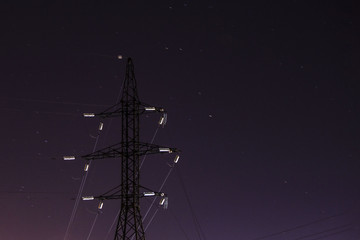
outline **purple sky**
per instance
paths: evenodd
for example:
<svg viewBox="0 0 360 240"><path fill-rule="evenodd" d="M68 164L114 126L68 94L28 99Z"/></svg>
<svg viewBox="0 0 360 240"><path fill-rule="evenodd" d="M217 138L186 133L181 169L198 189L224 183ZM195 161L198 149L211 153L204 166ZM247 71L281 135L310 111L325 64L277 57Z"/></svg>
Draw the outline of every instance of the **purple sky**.
<svg viewBox="0 0 360 240"><path fill-rule="evenodd" d="M3 210L0 216L0 238L10 240L63 240L83 174L84 160L62 161L62 155L83 155L91 152L94 146L99 120L82 118L82 112L100 112L117 101L125 73L125 58L133 57L140 99L146 103L164 107L168 112L168 124L158 131L154 143L182 149L180 161L166 183L164 190L169 196L169 209L159 211L146 233L147 239L198 240L241 239L295 240L300 239L358 240L360 236L359 146L360 142L359 82L360 72L360 39L359 8L355 1L276 1L203 1L121 1L117 4L89 1L20 1L1 4L0 105L1 114L0 201ZM102 159L92 164L83 195L98 195L119 184L121 168L119 159ZM148 156L141 171L141 183L157 190L166 176L173 156ZM97 201L86 202L81 201L67 240L87 239L97 210ZM119 201L106 201L90 239L104 239L120 206ZM98 149L121 141L121 119L104 120L104 130L99 138ZM143 116L141 123L141 138L149 143L156 130L159 116ZM193 213L206 237L199 237ZM150 201L142 201L143 215ZM124 60L116 59L121 54Z"/></svg>

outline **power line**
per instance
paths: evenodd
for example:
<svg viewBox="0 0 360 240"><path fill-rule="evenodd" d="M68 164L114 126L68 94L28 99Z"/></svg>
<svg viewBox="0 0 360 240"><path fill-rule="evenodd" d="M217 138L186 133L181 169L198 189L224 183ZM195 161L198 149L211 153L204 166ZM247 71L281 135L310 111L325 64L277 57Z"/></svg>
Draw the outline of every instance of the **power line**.
<svg viewBox="0 0 360 240"><path fill-rule="evenodd" d="M320 235L324 233L330 232L344 228L348 229L348 227L353 226L352 222L351 224L347 224L336 227L335 227L328 229L318 232L303 236L295 239L295 240L299 240L311 237L318 235ZM323 237L322 235L321 237Z"/></svg>
<svg viewBox="0 0 360 240"><path fill-rule="evenodd" d="M89 240L95 225L99 215L101 213L100 210L98 210L93 222L89 233L87 239L88 240Z"/></svg>
<svg viewBox="0 0 360 240"><path fill-rule="evenodd" d="M200 240L202 239L206 240L206 239L205 235L197 218L194 210L192 206L188 192L187 192L183 181L180 173L178 169L177 171L177 175L181 184L183 190L188 204L190 209L191 213L194 223L195 229L197 233Z"/></svg>
<svg viewBox="0 0 360 240"><path fill-rule="evenodd" d="M346 212L342 213L333 215L323 218L313 221L290 228L277 232L266 235L261 237L254 238L251 240L260 240L273 237L278 235L296 230L310 226L314 224L315 224L326 221L330 219L342 216L348 213Z"/></svg>
<svg viewBox="0 0 360 240"><path fill-rule="evenodd" d="M159 192L161 192L166 182L172 171L175 166L175 161L171 167L170 165L170 168L165 178L158 191ZM147 224L144 229L144 232L146 232L146 231L152 222L156 215L159 209L159 207L158 207L153 214L151 218ZM155 202L157 198L155 197L154 196L153 200L146 213L143 217L142 221L144 222L149 213Z"/></svg>
<svg viewBox="0 0 360 240"><path fill-rule="evenodd" d="M156 136L160 127L160 126L159 124L152 138L150 143L152 144L153 143ZM147 154L145 154L142 160L139 168L141 169L147 156Z"/></svg>
<svg viewBox="0 0 360 240"><path fill-rule="evenodd" d="M86 103L72 102L62 101L46 100L36 99L24 98L6 97L0 97L3 99L7 99L13 101L20 101L31 102L48 103L56 104L71 105L87 106L98 107L106 107L109 105L99 104Z"/></svg>
<svg viewBox="0 0 360 240"><path fill-rule="evenodd" d="M112 223L112 224L109 229L106 236L105 236L104 240L106 240L109 236L115 224L117 219L118 219L120 212L120 208L119 210L115 217L113 222Z"/></svg>
<svg viewBox="0 0 360 240"><path fill-rule="evenodd" d="M353 230L352 227L348 227L350 228L347 228L343 230L335 232L330 234L324 235L320 237L312 239L310 240L317 240L326 238L332 236L340 234L348 231Z"/></svg>
<svg viewBox="0 0 360 240"><path fill-rule="evenodd" d="M75 193L69 192L56 192L40 191L0 191L0 194L16 194L14 195L21 194L42 194L47 195L64 194L64 195L67 194L71 195Z"/></svg>
<svg viewBox="0 0 360 240"><path fill-rule="evenodd" d="M120 213L120 209L115 217L113 222L109 229L105 238L105 240L107 239L111 232L112 228L113 228ZM124 86L125 81L125 79L122 83L119 93L116 100L116 103L119 103L122 91ZM113 118L111 118L109 124L109 126L106 132L106 133L105 137L106 136L108 135L111 124L112 124ZM145 154L144 159L146 156Z"/></svg>
<svg viewBox="0 0 360 240"><path fill-rule="evenodd" d="M164 187L165 184L172 171L175 166L175 162L170 168L167 174L160 187L158 191L159 192L161 192L163 187ZM145 220L149 212L153 206L156 200L156 197L155 197L152 202L146 213L143 218L143 222Z"/></svg>
<svg viewBox="0 0 360 240"><path fill-rule="evenodd" d="M83 175L82 182L81 182L77 197L76 198L75 202L71 215L67 228L65 233L64 240L66 240L68 236L71 226L72 225L75 218L76 213L78 208L79 202L84 188L89 171L85 171L85 174ZM100 134L100 130L96 138L96 139L92 152L95 152L98 142ZM89 160L88 167L90 167L91 163Z"/></svg>
<svg viewBox="0 0 360 240"><path fill-rule="evenodd" d="M52 114L57 115L72 116L79 117L79 115L78 113L62 112L45 111L41 111L27 110L14 108L4 107L0 107L3 110L18 112L22 112L22 113L26 112L29 113L29 112L33 114Z"/></svg>
<svg viewBox="0 0 360 240"><path fill-rule="evenodd" d="M156 210L147 224L144 229L145 233L147 229L152 222L156 215L159 209L158 207Z"/></svg>
<svg viewBox="0 0 360 240"><path fill-rule="evenodd" d="M187 240L190 240L185 231L180 223L179 219L177 217L172 211L170 208L169 210L171 214L175 220L181 231L184 235Z"/></svg>

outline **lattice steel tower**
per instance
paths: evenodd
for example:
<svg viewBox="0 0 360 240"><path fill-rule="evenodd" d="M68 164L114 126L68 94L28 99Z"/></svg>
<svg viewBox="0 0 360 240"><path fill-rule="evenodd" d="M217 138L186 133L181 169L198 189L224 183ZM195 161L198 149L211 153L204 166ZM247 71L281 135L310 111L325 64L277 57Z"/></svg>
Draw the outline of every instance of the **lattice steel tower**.
<svg viewBox="0 0 360 240"><path fill-rule="evenodd" d="M121 206L114 237L115 240L145 240L144 230L140 210L140 197L161 196L160 205L167 204L167 197L164 193L152 191L151 189L141 186L139 181L140 175L140 156L158 153L175 153L180 151L175 148L165 147L153 144L140 142L139 125L140 115L144 113L157 112L162 114L159 124L165 124L167 116L165 110L160 107L155 107L142 103L139 99L137 89L137 85L134 73L134 66L131 58L128 58L126 68L126 75L120 102L100 113L84 113L84 117L93 117L97 116L101 118L117 117L121 117L122 125L121 142L81 157L87 161L85 166L86 172L89 165L92 160L108 158L121 158L121 184L113 189L99 196L83 197L84 200L100 199L99 208L102 208L103 200L110 199L121 199ZM146 192L140 192L141 188L146 190ZM179 157L175 156L175 163Z"/></svg>

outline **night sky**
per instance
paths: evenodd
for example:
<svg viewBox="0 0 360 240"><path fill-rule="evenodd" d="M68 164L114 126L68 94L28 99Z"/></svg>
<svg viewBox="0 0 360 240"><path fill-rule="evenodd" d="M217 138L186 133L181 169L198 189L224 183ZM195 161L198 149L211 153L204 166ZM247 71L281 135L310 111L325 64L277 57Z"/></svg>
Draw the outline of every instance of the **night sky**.
<svg viewBox="0 0 360 240"><path fill-rule="evenodd" d="M360 26L359 7L356 1L205 1L120 1L113 3L74 0L70 1L3 1L0 6L1 17L0 74L1 147L0 162L0 240L63 240L84 173L84 160L64 161L63 155L81 156L93 152L98 131L99 118L82 118L83 112L101 112L119 99L128 56L133 59L140 100L151 105L164 107L168 113L167 126L158 129L159 114L142 115L140 134L143 141L150 142L156 132L154 143L181 149L180 160L169 176L163 189L169 196L169 208L159 210L146 232L146 239L169 240L217 240L222 239L257 240L290 240L303 239L360 240L360 111ZM99 215L96 201L81 201L66 240L95 239L104 240L120 206L119 200L106 201ZM92 163L82 195L99 195L120 184L120 159L101 159ZM141 183L157 191L169 171L174 155L148 155L141 170ZM104 128L98 139L97 150L121 140L121 119L115 118L104 120ZM152 200L141 200L143 216ZM96 216L96 221L90 238L89 233ZM113 239L113 231L107 239Z"/></svg>

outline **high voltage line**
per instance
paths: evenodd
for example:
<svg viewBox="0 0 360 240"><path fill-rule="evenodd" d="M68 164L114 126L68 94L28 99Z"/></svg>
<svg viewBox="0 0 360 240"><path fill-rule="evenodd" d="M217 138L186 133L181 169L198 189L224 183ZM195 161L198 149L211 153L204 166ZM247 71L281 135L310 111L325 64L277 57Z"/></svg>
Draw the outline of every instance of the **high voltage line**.
<svg viewBox="0 0 360 240"><path fill-rule="evenodd" d="M5 99L13 101L31 102L46 103L56 104L69 105L87 106L102 107L106 107L109 105L102 104L86 103L74 102L62 101L58 101L42 99L23 98L9 97L0 97L1 99Z"/></svg>
<svg viewBox="0 0 360 240"><path fill-rule="evenodd" d="M86 170L84 175L83 175L79 190L77 195L73 209L71 215L67 228L65 233L64 240L66 240L68 237L69 232L72 225L74 221L78 207L81 196L83 192L84 187L87 179L88 173L89 173L87 168ZM94 152L97 146L99 137L100 134L98 134L93 148L93 152ZM91 162L89 162L87 166L88 169L90 166Z"/></svg>
<svg viewBox="0 0 360 240"><path fill-rule="evenodd" d="M337 214L323 218L313 221L290 228L277 232L260 237L254 238L251 240L260 240L269 238L275 236L292 231L300 229L314 224L326 221L334 218L337 217L345 215L347 213L339 213L341 214Z"/></svg>
<svg viewBox="0 0 360 240"><path fill-rule="evenodd" d="M326 217L295 226L295 227L284 229L284 230L269 234L265 235L264 236L251 239L251 240L255 240L272 239L277 236L291 232L311 226L320 223L343 216L349 214L349 211L347 211L342 213L336 214ZM350 223L330 228L317 232L295 238L294 240L300 240L305 239L319 235L323 235L316 238L310 240L321 239L334 235L336 235L352 230L355 222ZM329 234L324 235L321 234L327 233L329 232ZM290 240L293 238L289 237ZM340 231L335 231L338 230Z"/></svg>

